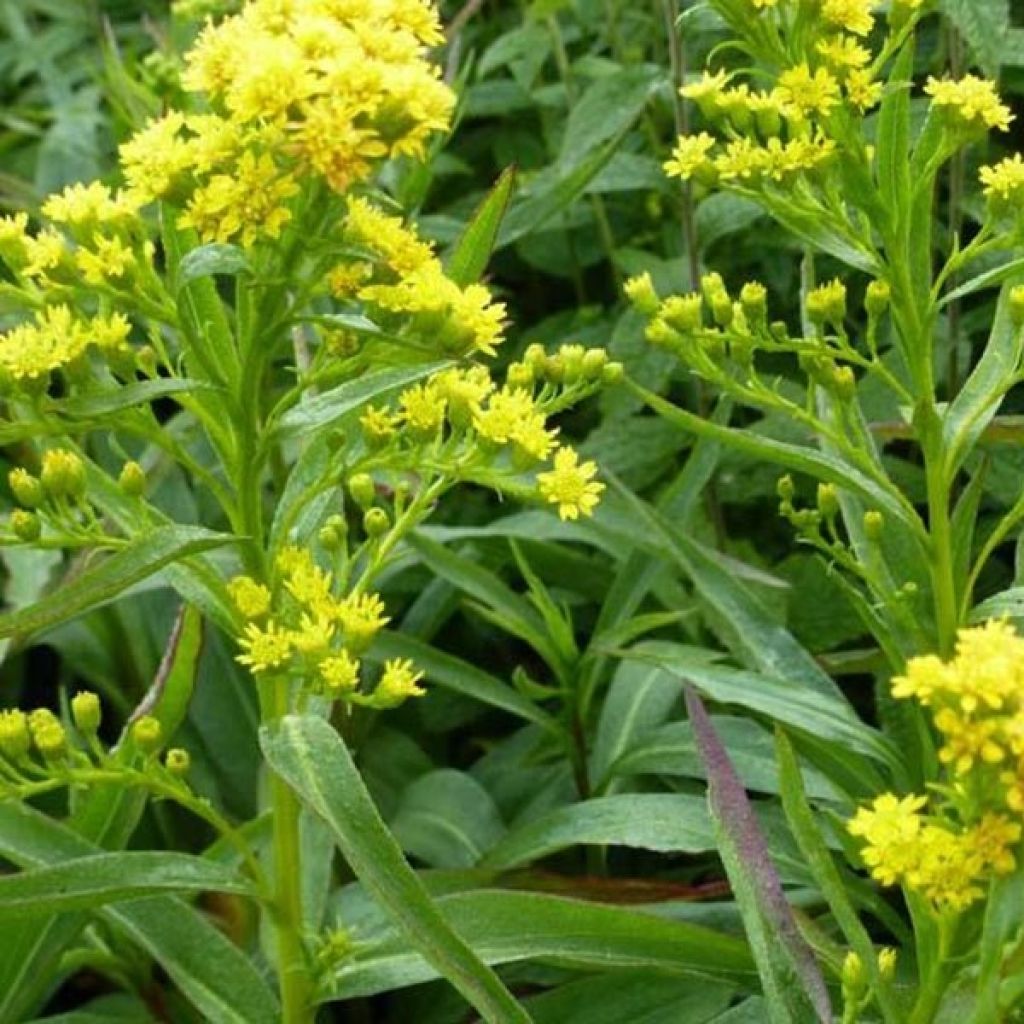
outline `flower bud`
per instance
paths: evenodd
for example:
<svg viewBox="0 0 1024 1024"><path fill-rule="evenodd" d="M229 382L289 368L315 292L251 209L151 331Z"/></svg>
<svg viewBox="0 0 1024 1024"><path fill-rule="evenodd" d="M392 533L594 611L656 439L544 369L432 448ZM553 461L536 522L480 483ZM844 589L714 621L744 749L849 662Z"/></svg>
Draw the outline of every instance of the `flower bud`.
<svg viewBox="0 0 1024 1024"><path fill-rule="evenodd" d="M363 527L365 532L368 537L375 539L380 537L387 533L390 528L390 518L387 512L381 508L372 508L366 511L363 520Z"/></svg>
<svg viewBox="0 0 1024 1024"><path fill-rule="evenodd" d="M21 467L11 470L7 478L13 495L18 503L28 509L38 508L44 502L45 496L40 480Z"/></svg>
<svg viewBox="0 0 1024 1024"><path fill-rule="evenodd" d="M795 494L795 487L794 482L791 476L787 474L778 479L776 486L776 491L778 496L781 500L791 502Z"/></svg>
<svg viewBox="0 0 1024 1024"><path fill-rule="evenodd" d="M848 1002L856 1000L864 993L867 983L867 975L862 959L852 950L847 953L842 966L841 975L842 987L844 996Z"/></svg>
<svg viewBox="0 0 1024 1024"><path fill-rule="evenodd" d="M703 300L700 294L692 293L687 295L671 296L662 303L659 315L662 320L673 329L684 334L689 334L701 328L703 323ZM650 327L647 334L650 341L650 336Z"/></svg>
<svg viewBox="0 0 1024 1024"><path fill-rule="evenodd" d="M848 366L838 366L833 369L830 388L841 402L850 402L856 396L856 377L852 368Z"/></svg>
<svg viewBox="0 0 1024 1024"><path fill-rule="evenodd" d="M879 951L877 960L878 964L879 973L883 981L889 981L894 977L895 973L897 958L897 950L891 947L885 947Z"/></svg>
<svg viewBox="0 0 1024 1024"><path fill-rule="evenodd" d="M562 364L562 379L565 384L574 384L580 380L583 370L583 362L587 351L582 345L574 344L560 346L558 355Z"/></svg>
<svg viewBox="0 0 1024 1024"><path fill-rule="evenodd" d="M140 751L145 754L155 753L161 745L163 734L161 723L155 718L149 715L138 718L132 727L131 735Z"/></svg>
<svg viewBox="0 0 1024 1024"><path fill-rule="evenodd" d="M358 505L364 509L371 505L376 495L376 488L372 477L364 472L353 475L349 480L348 485L349 494Z"/></svg>
<svg viewBox="0 0 1024 1024"><path fill-rule="evenodd" d="M700 284L702 294L705 300L710 304L716 295L728 294L723 279L719 273L715 272L710 272L702 276Z"/></svg>
<svg viewBox="0 0 1024 1024"><path fill-rule="evenodd" d="M538 343L531 343L525 351L522 362L531 367L536 375L542 375L544 370L544 366L547 356L544 346Z"/></svg>
<svg viewBox="0 0 1024 1024"><path fill-rule="evenodd" d="M883 515L879 511L871 509L865 512L863 518L863 525L866 537L871 542L876 543L881 539L884 529L885 521Z"/></svg>
<svg viewBox="0 0 1024 1024"><path fill-rule="evenodd" d="M625 370L622 362L613 361L608 363L602 368L601 378L601 382L606 385L610 385L618 383L625 377Z"/></svg>
<svg viewBox="0 0 1024 1024"><path fill-rule="evenodd" d="M118 479L119 486L126 495L133 498L141 497L145 491L146 483L146 475L140 464L135 461L129 461L124 464Z"/></svg>
<svg viewBox="0 0 1024 1024"><path fill-rule="evenodd" d="M724 291L713 296L710 303L713 318L716 324L724 328L728 327L732 324L735 314L734 305L726 292Z"/></svg>
<svg viewBox="0 0 1024 1024"><path fill-rule="evenodd" d="M170 748L165 755L165 766L169 773L177 778L184 778L189 772L191 763L189 753L185 750L181 748Z"/></svg>
<svg viewBox="0 0 1024 1024"><path fill-rule="evenodd" d="M95 693L87 691L81 691L74 696L71 701L71 710L73 720L77 729L85 735L94 735L100 727L102 715L101 702Z"/></svg>
<svg viewBox="0 0 1024 1024"><path fill-rule="evenodd" d="M1024 285L1017 285L1009 292L1009 309L1011 320L1014 326L1019 329L1024 325Z"/></svg>
<svg viewBox="0 0 1024 1024"><path fill-rule="evenodd" d="M335 552L341 550L344 546L348 528L347 522L343 516L335 514L328 518L319 532L318 537L320 543L326 551Z"/></svg>
<svg viewBox="0 0 1024 1024"><path fill-rule="evenodd" d="M608 355L606 350L602 348L595 348L587 351L582 361L582 372L585 379L589 381L595 381L601 379L604 369L608 363Z"/></svg>
<svg viewBox="0 0 1024 1024"><path fill-rule="evenodd" d="M0 712L0 754L10 761L17 762L24 758L30 750L31 742L27 716L21 710L8 710Z"/></svg>
<svg viewBox="0 0 1024 1024"><path fill-rule="evenodd" d="M838 491L835 485L830 483L819 483L817 489L817 504L819 512L828 520L833 520L838 513L840 508Z"/></svg>
<svg viewBox="0 0 1024 1024"><path fill-rule="evenodd" d="M657 313L659 306L659 300L649 273L645 272L627 280L624 286L624 292L627 299L637 311L646 316L653 316Z"/></svg>
<svg viewBox="0 0 1024 1024"><path fill-rule="evenodd" d="M885 281L875 280L868 284L865 295L865 309L870 317L877 318L883 315L888 308L891 300L891 288Z"/></svg>
<svg viewBox="0 0 1024 1024"><path fill-rule="evenodd" d="M740 292L739 301L745 317L751 324L759 326L765 323L767 311L767 292L765 287L755 280L744 284Z"/></svg>
<svg viewBox="0 0 1024 1024"><path fill-rule="evenodd" d="M54 498L68 498L77 499L84 495L86 488L85 468L78 455L70 451L62 449L52 449L44 453L40 477L43 488L47 495Z"/></svg>
<svg viewBox="0 0 1024 1024"><path fill-rule="evenodd" d="M37 709L29 715L28 724L34 746L46 761L55 761L60 759L67 753L67 739L64 727L54 714L46 709Z"/></svg>
<svg viewBox="0 0 1024 1024"><path fill-rule="evenodd" d="M41 531L41 524L37 514L18 507L10 512L9 525L12 532L19 540L28 543L32 543L40 537Z"/></svg>
<svg viewBox="0 0 1024 1024"><path fill-rule="evenodd" d="M535 381L535 372L533 366L524 362L513 362L508 367L506 374L506 384L509 389L518 390L531 390Z"/></svg>

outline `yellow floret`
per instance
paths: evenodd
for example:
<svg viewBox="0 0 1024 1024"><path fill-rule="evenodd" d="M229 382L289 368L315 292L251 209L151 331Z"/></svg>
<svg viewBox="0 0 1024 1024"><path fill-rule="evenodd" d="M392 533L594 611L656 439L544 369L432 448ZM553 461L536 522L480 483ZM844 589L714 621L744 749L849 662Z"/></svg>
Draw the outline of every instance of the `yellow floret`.
<svg viewBox="0 0 1024 1024"><path fill-rule="evenodd" d="M563 520L592 515L605 485L592 479L597 473L596 463L589 461L580 464L578 454L571 448L563 447L555 453L553 470L538 475L537 479L541 494L548 502L558 506L559 517Z"/></svg>

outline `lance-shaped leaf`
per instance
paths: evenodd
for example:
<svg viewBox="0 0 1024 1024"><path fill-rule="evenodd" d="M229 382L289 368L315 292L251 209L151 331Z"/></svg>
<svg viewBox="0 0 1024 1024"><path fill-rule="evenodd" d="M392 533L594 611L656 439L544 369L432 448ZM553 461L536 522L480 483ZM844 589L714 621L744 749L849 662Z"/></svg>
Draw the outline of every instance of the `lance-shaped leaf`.
<svg viewBox="0 0 1024 1024"><path fill-rule="evenodd" d="M695 690L686 687L686 704L708 780L708 801L722 859L740 909L762 983L772 1024L808 1024L813 1021L829 1024L833 1019L828 991L812 951L800 933L744 788Z"/></svg>
<svg viewBox="0 0 1024 1024"><path fill-rule="evenodd" d="M271 767L297 792L304 802L330 826L339 847L357 877L403 931L407 941L474 1006L484 1019L495 1024L529 1024L530 1018L511 995L494 972L482 962L442 916L382 820L341 737L327 722L317 717L288 715L273 727L261 729L260 744Z"/></svg>
<svg viewBox="0 0 1024 1024"><path fill-rule="evenodd" d="M164 526L138 537L112 555L99 559L68 583L39 602L0 617L0 637L32 633L55 626L111 601L132 586L151 576L171 563L235 541L232 536L190 526Z"/></svg>
<svg viewBox="0 0 1024 1024"><path fill-rule="evenodd" d="M171 892L176 893L213 891L253 896L252 886L232 870L194 856L172 852L137 851L93 854L50 865L0 877L0 921L85 909Z"/></svg>
<svg viewBox="0 0 1024 1024"><path fill-rule="evenodd" d="M499 230L515 186L516 172L514 166L503 171L494 187L477 209L446 262L446 275L459 286L466 286L479 280L496 245Z"/></svg>

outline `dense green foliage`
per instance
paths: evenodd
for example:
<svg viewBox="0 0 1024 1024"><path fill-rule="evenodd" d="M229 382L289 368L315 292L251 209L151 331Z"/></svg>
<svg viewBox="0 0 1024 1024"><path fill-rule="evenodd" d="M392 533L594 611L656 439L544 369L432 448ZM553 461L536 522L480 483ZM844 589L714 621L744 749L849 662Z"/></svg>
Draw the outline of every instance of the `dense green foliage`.
<svg viewBox="0 0 1024 1024"><path fill-rule="evenodd" d="M623 298L624 281L647 271L661 295L697 290L704 272L766 285L771 318L800 324L806 240L777 226L751 198L683 186L661 170L676 137L697 114L676 92L733 33L709 5L662 0L491 0L441 5L450 38L437 56L458 96L454 133L421 165L402 160L384 170L383 185L443 253L474 264L480 255L458 244L471 224L488 255L485 279L509 310L510 332L495 361L502 370L534 344L608 349L634 385L593 389L557 419L560 435L597 463L608 488L593 519L565 520L480 486L451 490L376 581L392 618L366 659L410 658L425 674L429 695L392 711L347 707L336 732L309 715L261 731L259 697L228 630L183 611L169 563L213 548L217 538L177 525L114 557L132 565L105 589L86 553L2 547L4 611L30 617L5 620L0 708L47 706L66 718L76 690L97 691L106 709L101 739L113 743L144 700L191 758L191 785L263 855L270 846L268 764L303 800L304 954L315 966L322 1020L453 1024L470 1019L467 1000L488 1019L590 1024L816 1021L829 1000L841 1020L846 950L856 950L878 982L873 945L901 947L895 989L859 1020L908 1020L919 961L939 937L912 938L920 914L845 864L857 851L840 823L877 792L920 790L937 755L922 720L902 713L886 689L895 666L833 562L799 541L779 509L779 466L765 459L763 441L811 447L805 423L744 409L645 338L646 319ZM129 808L132 796L95 788L82 797L44 793L30 805L0 800L0 856L27 876L0 880L0 1021L273 1021L272 942L252 908L259 895L212 822L167 799ZM113 176L117 145L180 94L176 56L197 28L154 0L0 0L0 206L36 216L44 195L69 183ZM1017 118L1008 134L956 154L942 170L933 228L938 252L976 233L986 214L976 169L1024 147L1024 21L1013 21L1010 0L943 0L920 26L913 78L972 68L995 79ZM961 553L968 562L1021 494L1021 396L1011 390L953 487L978 520ZM933 337L938 406L955 399L987 344L1005 272L945 305ZM997 882L982 940L984 996L954 990L945 1012L982 1024L1015 1019L992 1009L1004 945L1021 949L1021 870ZM888 395L861 388L867 430L884 450L885 471L918 508L928 503L924 466L904 412ZM1013 528L978 575L969 616L1024 618L1024 548ZM208 494L154 448L130 454L152 467L156 502L176 522L222 528ZM759 442L746 448L684 429L636 387ZM869 277L825 253L814 267L820 282L841 274L851 290L851 336L866 328L859 301ZM2 474L24 463L34 438L14 437L0 452ZM122 442L93 438L98 462L119 466ZM1009 262L1005 253L986 257L948 287ZM794 395L800 375L782 358L769 368ZM796 474L796 502L816 501L814 476ZM928 103L915 94L905 115L917 131ZM170 392L153 407L161 417L176 410ZM5 328L20 318L0 300ZM30 618L49 599L52 619ZM89 872L60 864L88 857Z"/></svg>

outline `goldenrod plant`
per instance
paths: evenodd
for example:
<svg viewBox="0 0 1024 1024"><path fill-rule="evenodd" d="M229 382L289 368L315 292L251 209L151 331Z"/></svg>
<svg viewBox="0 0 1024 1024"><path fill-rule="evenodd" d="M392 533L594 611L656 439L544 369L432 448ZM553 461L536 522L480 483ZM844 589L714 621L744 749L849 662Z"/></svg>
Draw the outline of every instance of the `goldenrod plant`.
<svg viewBox="0 0 1024 1024"><path fill-rule="evenodd" d="M934 13L927 2L897 0L883 6L867 0L712 0L732 38L680 93L694 104L699 125L678 139L664 169L700 195L724 191L758 205L803 247L799 324L776 319L764 284L729 280L729 267L704 273L691 293L661 296L647 273L625 283L627 299L645 317L648 343L671 354L730 408L763 415L763 432L748 419L703 418L636 384L631 385L653 410L685 430L787 469L778 484L779 511L801 542L820 554L885 659L876 698L884 730L895 743L873 795L848 778L844 786L858 801L839 836L808 813L791 744L780 735L784 805L849 953L834 960L844 1021L936 1022L958 1012L976 1023L1017 1019L1021 920L1015 905L1020 873L1019 711L1021 639L1000 613L1010 607L998 597L978 607L979 581L994 553L1019 531L1024 505L1020 499L982 522L981 499L989 466L985 448L1008 394L1021 381L1024 309L1018 250L1024 189L1020 154L984 163L989 136L1006 134L1015 117L991 80L971 72L921 74L917 36ZM944 373L951 305L997 285L1002 287L989 338L964 381ZM853 908L880 913L850 877L844 883L825 842L842 844L853 867L865 867L880 885L902 888L912 931L880 918L894 946L878 951ZM944 234L936 215L947 187L946 169L965 154L980 162L978 222L960 234ZM803 1004L776 989L771 1020L829 1019L799 946L790 967L803 977ZM758 914L773 913L754 885L745 921L753 939ZM758 961L767 986L783 967L767 948ZM724 698L714 680L691 674L692 683L713 701ZM803 938L828 960L826 936L806 929ZM749 864L729 870L739 888ZM898 457L887 446L895 439L905 447Z"/></svg>
<svg viewBox="0 0 1024 1024"><path fill-rule="evenodd" d="M162 570L181 597L232 638L258 692L267 763L266 843L234 825L188 787L188 752L167 746L183 710L169 711L166 679L154 700L164 716L141 712L113 750L97 739L101 711L96 695L82 692L69 703L73 729L48 710L4 712L0 724L2 797L20 802L65 786L72 797L66 849L92 854L128 838L143 808L121 790L177 803L212 826L239 867L204 886L253 898L265 919L264 971L192 914L197 933L188 966L160 942L159 915L131 926L204 1020L312 1021L328 959L305 902L299 789L315 802L325 796L306 773L341 766L332 799L357 802L363 851L346 854L388 883L373 883L421 948L489 1020L527 1019L499 980L446 925L388 837L330 721L361 707L385 711L426 693L424 672L406 657L363 662L389 615L373 584L450 489L466 483L553 508L564 520L591 515L603 488L593 465L560 440L550 419L621 375L603 351L566 345L551 355L537 346L495 378L485 362L503 341L507 313L480 278L505 198L499 194L482 209L445 265L376 182L384 161L420 161L451 120L455 98L427 53L443 39L436 10L423 0L256 0L229 14L215 4L182 63L180 105L152 118L121 146L118 180L72 185L43 201L38 223L19 213L0 222L4 309L18 315L0 337L4 440L20 443L21 463L8 474L15 506L3 532L4 544L81 552L85 564L63 590L2 620L4 636L24 636L86 612ZM176 886L167 879L194 871L184 890L200 887L204 863L179 856L148 865L125 853L104 870L136 897ZM212 511L203 526L180 520L159 499L157 478L173 470L185 474ZM40 852L3 850L24 867L68 875ZM82 821L105 807L117 822L93 828Z"/></svg>

